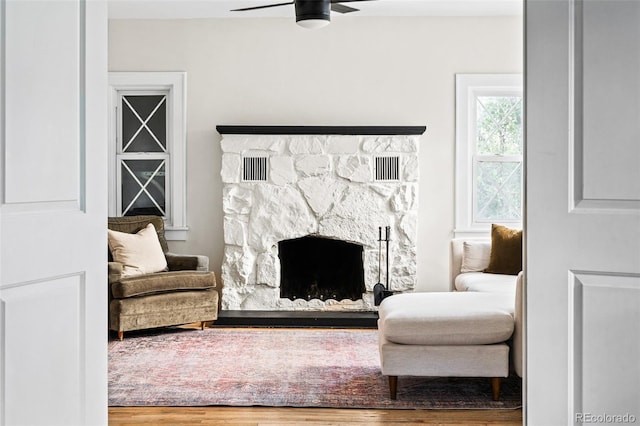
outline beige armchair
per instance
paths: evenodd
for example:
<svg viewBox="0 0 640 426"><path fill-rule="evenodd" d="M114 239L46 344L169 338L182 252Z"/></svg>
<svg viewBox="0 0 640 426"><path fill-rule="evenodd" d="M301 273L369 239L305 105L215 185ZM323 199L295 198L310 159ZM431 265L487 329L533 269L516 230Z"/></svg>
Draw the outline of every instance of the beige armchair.
<svg viewBox="0 0 640 426"><path fill-rule="evenodd" d="M157 216L128 216L108 218L108 228L115 231L135 234L150 223L154 225L167 262L167 271L122 277L123 265L114 261L110 251L108 268L109 302L109 329L118 332L118 336L121 341L127 331L200 322L201 329L205 327L205 322L217 320L219 308L219 294L214 273L208 271L208 258L204 256L179 255L168 252L168 246L164 234L164 223L162 218Z"/></svg>

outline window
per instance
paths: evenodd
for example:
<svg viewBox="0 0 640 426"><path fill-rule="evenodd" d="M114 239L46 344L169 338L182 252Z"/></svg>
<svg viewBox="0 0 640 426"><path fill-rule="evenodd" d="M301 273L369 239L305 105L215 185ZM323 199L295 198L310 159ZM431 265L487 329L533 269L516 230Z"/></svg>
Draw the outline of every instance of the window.
<svg viewBox="0 0 640 426"><path fill-rule="evenodd" d="M111 94L110 123L110 163L109 216L124 216L144 214L161 215L165 221L167 239L186 239L185 172L185 73L123 72L113 72L109 74Z"/></svg>
<svg viewBox="0 0 640 426"><path fill-rule="evenodd" d="M499 223L519 228L522 222L523 202L523 114L522 79L521 75L494 75L461 74L456 76L456 237L460 237L488 233L492 223Z"/></svg>

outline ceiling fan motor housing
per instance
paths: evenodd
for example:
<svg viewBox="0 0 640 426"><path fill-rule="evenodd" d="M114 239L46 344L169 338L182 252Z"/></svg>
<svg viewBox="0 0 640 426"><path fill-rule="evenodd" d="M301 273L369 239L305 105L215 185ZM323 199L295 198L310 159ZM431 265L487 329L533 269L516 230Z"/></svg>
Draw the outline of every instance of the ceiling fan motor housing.
<svg viewBox="0 0 640 426"><path fill-rule="evenodd" d="M296 21L315 19L330 21L330 1L326 0L295 0Z"/></svg>

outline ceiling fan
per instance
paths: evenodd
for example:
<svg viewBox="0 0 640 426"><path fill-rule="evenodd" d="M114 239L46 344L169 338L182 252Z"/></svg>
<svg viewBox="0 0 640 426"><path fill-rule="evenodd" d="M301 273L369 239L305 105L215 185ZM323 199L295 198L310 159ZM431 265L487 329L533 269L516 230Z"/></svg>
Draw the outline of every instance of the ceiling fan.
<svg viewBox="0 0 640 426"><path fill-rule="evenodd" d="M348 13L360 10L353 7L342 4L347 3L365 1L373 1L371 0L294 0L289 2L242 8L230 11L234 12L247 11L268 8L290 5L295 5L296 17L297 24L305 28L312 29L320 28L329 24L330 20L330 11L341 13Z"/></svg>

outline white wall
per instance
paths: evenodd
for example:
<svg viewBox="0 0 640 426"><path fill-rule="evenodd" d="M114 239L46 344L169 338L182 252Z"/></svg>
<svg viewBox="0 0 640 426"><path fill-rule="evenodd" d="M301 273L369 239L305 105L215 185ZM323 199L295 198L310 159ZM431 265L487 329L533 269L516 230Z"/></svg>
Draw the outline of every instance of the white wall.
<svg viewBox="0 0 640 426"><path fill-rule="evenodd" d="M449 244L454 224L454 186L455 96L454 77L456 73L518 73L523 71L522 17L444 18L363 18L340 16L324 29L309 32L296 26L293 19L223 19L142 21L112 20L109 25L109 71L186 71L188 75L187 112L187 204L189 236L186 242L170 242L171 251L210 255L212 268L219 276L223 249L220 165L221 161L220 136L214 128L218 124L295 125L427 125L420 147L420 205L418 255L418 291L444 291L448 289L449 265Z"/></svg>

